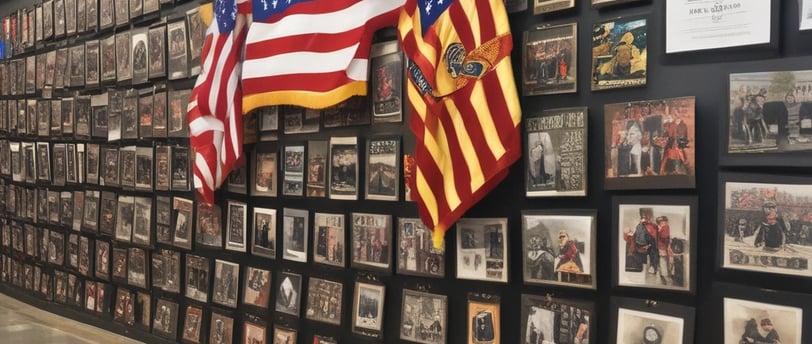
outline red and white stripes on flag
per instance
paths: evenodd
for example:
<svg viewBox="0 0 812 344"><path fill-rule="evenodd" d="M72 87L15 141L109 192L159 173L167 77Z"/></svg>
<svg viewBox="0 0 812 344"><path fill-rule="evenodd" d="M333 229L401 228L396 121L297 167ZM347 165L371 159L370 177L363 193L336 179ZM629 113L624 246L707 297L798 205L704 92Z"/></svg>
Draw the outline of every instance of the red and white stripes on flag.
<svg viewBox="0 0 812 344"><path fill-rule="evenodd" d="M214 191L220 187L239 159L243 157L242 118L242 93L240 85L241 69L241 55L246 36L251 7L251 0L215 0L213 20L208 28L204 45L201 54L202 68L191 95L188 110L188 117L190 132L190 143L195 153L193 161L194 186L206 203L212 203L214 199Z"/></svg>

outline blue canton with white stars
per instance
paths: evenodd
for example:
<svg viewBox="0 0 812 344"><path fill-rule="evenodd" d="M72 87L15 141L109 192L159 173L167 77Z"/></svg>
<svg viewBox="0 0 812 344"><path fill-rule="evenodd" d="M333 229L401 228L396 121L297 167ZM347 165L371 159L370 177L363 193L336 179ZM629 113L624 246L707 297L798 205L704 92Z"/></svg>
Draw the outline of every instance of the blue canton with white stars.
<svg viewBox="0 0 812 344"><path fill-rule="evenodd" d="M221 34L227 34L234 30L237 14L238 13L236 1L234 0L216 0L214 4L214 10L219 30Z"/></svg>
<svg viewBox="0 0 812 344"><path fill-rule="evenodd" d="M434 24L439 17L455 0L418 0L418 7L421 23L421 31L424 37L430 25Z"/></svg>
<svg viewBox="0 0 812 344"><path fill-rule="evenodd" d="M253 19L257 21L264 21L273 15L282 13L290 7L298 3L310 1L315 1L313 0L253 0Z"/></svg>

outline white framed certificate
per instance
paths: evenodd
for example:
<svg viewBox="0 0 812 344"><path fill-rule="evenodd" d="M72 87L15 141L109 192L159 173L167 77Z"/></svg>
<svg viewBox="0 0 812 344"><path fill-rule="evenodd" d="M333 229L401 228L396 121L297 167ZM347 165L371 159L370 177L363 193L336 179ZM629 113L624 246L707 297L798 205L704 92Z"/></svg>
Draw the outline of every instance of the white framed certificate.
<svg viewBox="0 0 812 344"><path fill-rule="evenodd" d="M799 0L800 17L799 26L799 30L812 30L812 0Z"/></svg>
<svg viewBox="0 0 812 344"><path fill-rule="evenodd" d="M762 0L720 0L716 1L694 0L666 0L666 54L694 51L761 45L770 45L773 41L773 24L778 11L775 0L768 1Z"/></svg>

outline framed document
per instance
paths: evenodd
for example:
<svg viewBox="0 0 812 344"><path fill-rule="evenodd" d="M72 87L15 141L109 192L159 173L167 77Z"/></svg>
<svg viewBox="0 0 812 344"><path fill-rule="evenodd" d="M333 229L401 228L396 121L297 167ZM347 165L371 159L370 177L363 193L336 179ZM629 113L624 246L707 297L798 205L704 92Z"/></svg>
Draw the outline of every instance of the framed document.
<svg viewBox="0 0 812 344"><path fill-rule="evenodd" d="M668 0L666 4L666 53L681 53L694 51L740 47L754 48L758 46L777 47L778 41L778 12L779 1L752 0L707 2L699 2L688 0Z"/></svg>

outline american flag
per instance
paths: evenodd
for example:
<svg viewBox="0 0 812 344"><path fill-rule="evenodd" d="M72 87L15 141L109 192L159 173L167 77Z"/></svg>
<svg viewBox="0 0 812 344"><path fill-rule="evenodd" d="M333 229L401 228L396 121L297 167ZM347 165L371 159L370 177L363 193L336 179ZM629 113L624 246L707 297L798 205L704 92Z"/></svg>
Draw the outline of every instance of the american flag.
<svg viewBox="0 0 812 344"><path fill-rule="evenodd" d="M214 0L214 17L207 31L205 41L201 55L202 68L191 95L188 110L188 117L190 132L190 143L195 153L193 167L195 187L205 203L213 203L214 191L222 185L229 173L243 156L242 133L242 94L239 81L241 72L241 52L244 44L251 7L250 0Z"/></svg>
<svg viewBox="0 0 812 344"><path fill-rule="evenodd" d="M512 38L503 0L408 0L401 13L398 29L404 52L409 59L407 93L412 110L410 126L416 137L415 150L415 173L409 182L422 220L432 230L435 248L443 248L444 232L507 176L509 166L519 159L521 152L519 127L521 112L510 57Z"/></svg>
<svg viewBox="0 0 812 344"><path fill-rule="evenodd" d="M338 0L324 1L302 0L254 0L253 11L253 20L247 36L242 82L244 95L243 105L246 112L262 106L285 104L296 105L311 108L327 108L355 95L366 95L370 47L374 33L380 28L396 25L399 10L405 0Z"/></svg>

